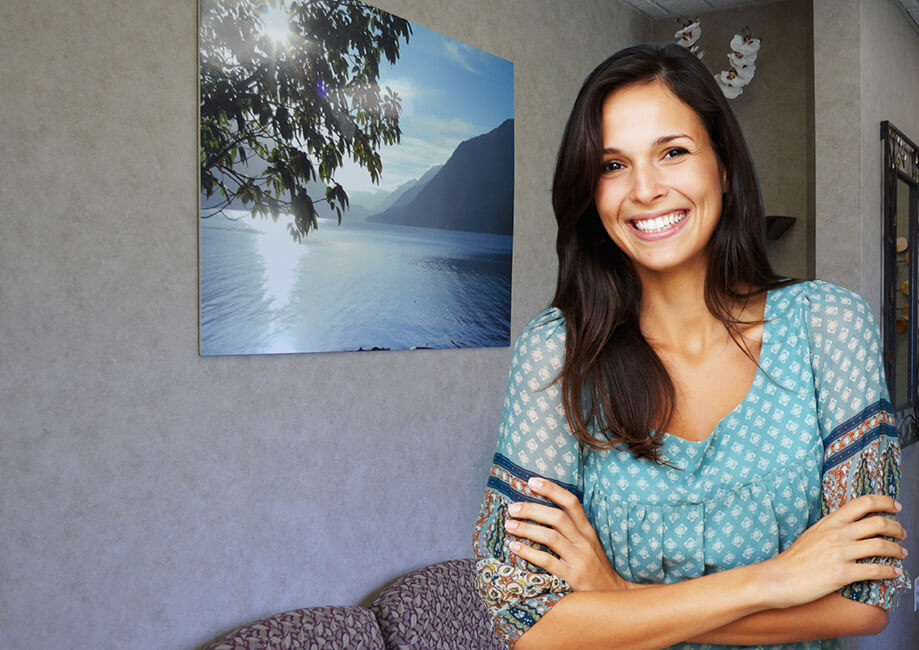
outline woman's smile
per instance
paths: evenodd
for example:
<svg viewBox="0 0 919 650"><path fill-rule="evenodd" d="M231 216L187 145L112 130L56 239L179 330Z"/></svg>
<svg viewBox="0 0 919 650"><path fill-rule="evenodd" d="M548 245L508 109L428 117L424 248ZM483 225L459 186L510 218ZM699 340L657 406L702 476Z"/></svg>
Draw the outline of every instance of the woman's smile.
<svg viewBox="0 0 919 650"><path fill-rule="evenodd" d="M697 263L705 259L708 243L721 215L723 184L722 168L700 117L659 81L625 86L608 96L603 105L602 137L603 149L602 171L595 193L597 211L606 230L613 241L632 261L640 271L673 271L688 265L698 269Z"/></svg>
<svg viewBox="0 0 919 650"><path fill-rule="evenodd" d="M685 224L690 213L689 209L679 209L675 210L664 211L653 214L640 216L630 219L628 223L637 231L635 236L648 241L665 238L676 234Z"/></svg>

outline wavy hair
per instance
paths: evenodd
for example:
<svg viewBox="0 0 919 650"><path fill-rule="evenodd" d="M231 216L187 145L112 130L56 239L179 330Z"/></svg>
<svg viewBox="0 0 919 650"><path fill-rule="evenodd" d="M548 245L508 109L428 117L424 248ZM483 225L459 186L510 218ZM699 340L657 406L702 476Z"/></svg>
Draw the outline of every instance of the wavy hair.
<svg viewBox="0 0 919 650"><path fill-rule="evenodd" d="M797 281L776 275L767 258L765 246L765 220L761 195L752 159L735 116L707 67L685 48L673 45L640 45L621 50L599 65L584 82L565 127L554 174L552 200L558 227L556 247L559 262L557 286L552 305L562 311L567 329L565 363L557 378L571 431L583 444L594 449L624 448L641 457L660 463L663 430L673 415L675 400L674 385L663 363L639 330L641 285L629 259L610 238L599 218L594 199L602 168L602 107L608 95L628 85L659 81L700 117L727 179L720 219L711 237L705 283L705 299L708 310L721 321L736 344L756 363L740 336L739 325L751 324L734 316L732 306L770 289Z"/></svg>

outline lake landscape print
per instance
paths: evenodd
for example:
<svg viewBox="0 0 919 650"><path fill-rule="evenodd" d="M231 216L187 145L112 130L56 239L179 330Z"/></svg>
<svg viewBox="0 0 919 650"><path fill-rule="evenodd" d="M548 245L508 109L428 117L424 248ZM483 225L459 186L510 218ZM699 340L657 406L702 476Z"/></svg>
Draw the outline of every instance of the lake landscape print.
<svg viewBox="0 0 919 650"><path fill-rule="evenodd" d="M199 46L201 83L200 348L202 355L225 355L509 346L513 220L514 140L512 63L363 3L349 0L200 0Z"/></svg>

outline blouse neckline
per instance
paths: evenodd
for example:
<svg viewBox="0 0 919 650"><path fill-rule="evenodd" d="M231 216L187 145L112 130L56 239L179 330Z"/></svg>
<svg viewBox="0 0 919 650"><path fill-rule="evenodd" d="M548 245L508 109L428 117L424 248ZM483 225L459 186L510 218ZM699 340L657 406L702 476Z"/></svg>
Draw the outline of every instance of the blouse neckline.
<svg viewBox="0 0 919 650"><path fill-rule="evenodd" d="M770 352L771 346L767 345L772 340L771 329L771 323L775 320L772 313L773 309L774 295L778 288L766 290L766 303L764 307L762 340L755 374L747 391L735 407L720 419L706 437L698 440L687 439L664 431L664 443L671 441L677 441L673 444L684 444L704 446L710 443L726 421L741 410L749 400L757 385L764 380L762 367L766 357Z"/></svg>

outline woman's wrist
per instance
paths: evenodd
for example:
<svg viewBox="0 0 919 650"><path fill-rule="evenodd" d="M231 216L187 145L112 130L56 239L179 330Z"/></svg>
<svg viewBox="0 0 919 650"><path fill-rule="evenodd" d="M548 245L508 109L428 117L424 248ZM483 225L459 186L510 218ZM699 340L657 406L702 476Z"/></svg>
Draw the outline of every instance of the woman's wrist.
<svg viewBox="0 0 919 650"><path fill-rule="evenodd" d="M780 567L776 566L775 557L761 562L746 566L739 569L747 573L744 582L744 596L760 611L785 608L795 604L789 600L787 596L781 593L782 576Z"/></svg>

